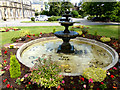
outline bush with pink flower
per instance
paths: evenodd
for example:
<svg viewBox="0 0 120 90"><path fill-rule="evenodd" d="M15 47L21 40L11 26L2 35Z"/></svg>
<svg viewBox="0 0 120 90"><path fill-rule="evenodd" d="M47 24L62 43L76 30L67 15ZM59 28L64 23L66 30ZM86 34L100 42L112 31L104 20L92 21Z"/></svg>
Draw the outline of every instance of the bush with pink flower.
<svg viewBox="0 0 120 90"><path fill-rule="evenodd" d="M52 60L44 58L38 58L38 63L34 63L36 64L30 69L31 73L25 75L24 77L30 79L30 81L34 84L36 84L40 87L44 86L46 89L46 87L49 88L54 87L58 87L60 85L64 85L65 83L64 79L63 81L63 76L58 74L61 72L61 68L57 63L52 61Z"/></svg>

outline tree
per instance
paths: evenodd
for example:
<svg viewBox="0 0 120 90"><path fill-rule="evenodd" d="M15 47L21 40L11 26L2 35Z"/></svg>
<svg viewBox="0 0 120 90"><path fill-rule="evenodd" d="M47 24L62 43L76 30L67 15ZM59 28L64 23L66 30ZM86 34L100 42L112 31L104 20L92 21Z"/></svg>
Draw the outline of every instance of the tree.
<svg viewBox="0 0 120 90"><path fill-rule="evenodd" d="M39 15L38 11L35 11L35 16L38 16Z"/></svg>
<svg viewBox="0 0 120 90"><path fill-rule="evenodd" d="M120 2L117 2L114 8L114 10L113 10L111 15L110 16L111 21L115 21L120 22Z"/></svg>
<svg viewBox="0 0 120 90"><path fill-rule="evenodd" d="M48 3L50 7L49 14L52 15L56 16L60 15L61 7L61 3L59 2L50 2Z"/></svg>
<svg viewBox="0 0 120 90"><path fill-rule="evenodd" d="M52 2L48 3L50 7L49 14L52 15L56 16L64 14L67 9L70 10L70 8L73 8L73 6L71 2L67 2L63 1L64 2Z"/></svg>
<svg viewBox="0 0 120 90"><path fill-rule="evenodd" d="M70 10L70 8L73 8L73 4L70 2L64 2L64 0L61 4L61 15L64 14L67 9Z"/></svg>
<svg viewBox="0 0 120 90"><path fill-rule="evenodd" d="M78 11L74 11L76 10L72 11L71 13L73 16L74 17L78 17L79 14Z"/></svg>
<svg viewBox="0 0 120 90"><path fill-rule="evenodd" d="M99 16L100 18L103 14L104 15L110 14L111 10L112 12L114 8L113 7L115 6L116 2L84 2L82 5L83 10L88 14L91 15L96 15L97 18ZM108 12L109 12L109 13L108 14Z"/></svg>

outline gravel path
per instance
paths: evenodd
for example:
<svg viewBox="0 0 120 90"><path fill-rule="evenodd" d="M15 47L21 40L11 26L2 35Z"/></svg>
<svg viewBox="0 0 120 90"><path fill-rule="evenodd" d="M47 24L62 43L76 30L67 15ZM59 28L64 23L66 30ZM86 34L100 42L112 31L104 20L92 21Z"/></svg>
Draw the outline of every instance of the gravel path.
<svg viewBox="0 0 120 90"><path fill-rule="evenodd" d="M7 27L5 26L9 27L14 26L12 27L17 26L62 26L58 23L19 23L22 21L31 21L28 19L24 19L26 20L20 20L12 21L0 22L0 27ZM91 22L90 20L78 18L76 19L77 18L73 18L74 23L75 22L79 22L74 24L75 25L120 25L120 23L110 22Z"/></svg>

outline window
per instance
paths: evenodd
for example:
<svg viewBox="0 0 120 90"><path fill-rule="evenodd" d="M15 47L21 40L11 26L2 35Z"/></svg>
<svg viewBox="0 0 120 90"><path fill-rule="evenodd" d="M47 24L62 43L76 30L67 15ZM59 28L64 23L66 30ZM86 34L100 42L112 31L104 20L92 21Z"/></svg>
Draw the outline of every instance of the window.
<svg viewBox="0 0 120 90"><path fill-rule="evenodd" d="M16 10L16 17L18 17L18 10Z"/></svg>
<svg viewBox="0 0 120 90"><path fill-rule="evenodd" d="M10 14L12 18L13 16L13 11L14 10L10 9Z"/></svg>
<svg viewBox="0 0 120 90"><path fill-rule="evenodd" d="M6 7L4 10L4 14L7 19L8 17L8 13Z"/></svg>

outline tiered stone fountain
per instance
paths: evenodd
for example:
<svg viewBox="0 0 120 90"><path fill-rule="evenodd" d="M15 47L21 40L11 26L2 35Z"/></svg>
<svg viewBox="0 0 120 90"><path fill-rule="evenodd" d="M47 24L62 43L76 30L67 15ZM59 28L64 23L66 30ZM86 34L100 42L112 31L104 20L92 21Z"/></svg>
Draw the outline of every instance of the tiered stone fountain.
<svg viewBox="0 0 120 90"><path fill-rule="evenodd" d="M39 39L33 40L27 43L26 43L19 48L17 52L17 57L19 61L23 64L28 67L33 67L35 63L39 62L36 60L40 57L42 58L46 58L50 57L52 61L58 62L59 65L62 66L62 70L60 74L65 75L73 76L80 75L82 74L84 69L93 66L102 68L106 70L109 69L115 65L118 61L118 55L116 51L114 49L107 45L103 43L93 40L85 38L80 37L76 37L78 36L78 33L73 31L69 31L68 28L68 27L73 25L74 23L69 20L70 15L71 16L69 11L66 11L65 15L62 16L66 17L66 20L61 22L60 22L63 27L64 25L65 29L66 30L62 31L55 32L55 36L58 36L56 37L41 38ZM72 39L74 40L69 40ZM62 41L63 39L63 43Z"/></svg>
<svg viewBox="0 0 120 90"><path fill-rule="evenodd" d="M71 23L69 17L71 17L70 11L66 11L66 13L62 16L67 18L66 19L65 21L61 21L61 23L60 21L61 25L65 27L65 30L63 31L59 31L54 33L56 37L57 35L58 38L62 38L63 42L62 45L60 45L57 51L58 53L62 52L60 53L74 53L74 46L73 46L69 43L70 39L76 38L79 34L77 32L73 31L69 31L68 27L69 29L69 26L72 26L74 22L71 21Z"/></svg>

